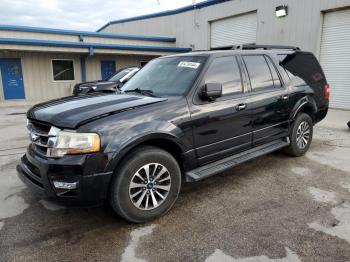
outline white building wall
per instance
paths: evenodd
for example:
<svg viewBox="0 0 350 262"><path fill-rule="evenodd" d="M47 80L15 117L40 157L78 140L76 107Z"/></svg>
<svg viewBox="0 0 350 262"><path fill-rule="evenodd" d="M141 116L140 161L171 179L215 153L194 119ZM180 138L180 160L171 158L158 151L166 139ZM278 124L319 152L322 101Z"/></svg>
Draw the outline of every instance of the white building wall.
<svg viewBox="0 0 350 262"><path fill-rule="evenodd" d="M142 61L148 61L156 57L152 56L134 56L130 55L110 56L104 56L100 55L98 56L94 56L86 59L86 80L89 81L99 79L101 79L101 61L104 60L115 61L116 63L116 70L118 70L125 67L132 66L140 66Z"/></svg>
<svg viewBox="0 0 350 262"><path fill-rule="evenodd" d="M0 52L0 58L20 58L21 60L23 78L25 93L25 99L29 101L43 101L70 95L75 84L83 81L82 80L80 54L60 53L32 52L21 52L17 51L5 52ZM116 61L116 69L118 69L129 66L140 66L141 61L148 61L154 58L155 56L120 55L96 55L91 57L86 57L86 80L88 81L101 79L101 60L112 60ZM75 81L53 81L51 62L52 59L73 59L74 63ZM0 71L0 100L4 100L1 73Z"/></svg>
<svg viewBox="0 0 350 262"><path fill-rule="evenodd" d="M44 53L16 52L0 52L0 58L20 58L21 62L26 101L27 100L32 101L41 101L64 96L71 93L72 88L76 83L81 82L81 68L79 55L66 54ZM75 81L53 81L52 69L51 64L51 59L73 59L74 63ZM1 80L0 85L1 90L3 93L2 82Z"/></svg>
<svg viewBox="0 0 350 262"><path fill-rule="evenodd" d="M102 32L115 33L124 33L144 35L152 35L176 37L178 47L188 47L192 46L197 50L210 48L210 22L216 20L258 10L257 44L276 44L295 45L299 46L304 50L309 50L318 54L322 24L322 11L326 11L339 8L350 7L350 0L233 0L231 1L207 7L174 15L116 24L112 24L104 29ZM284 18L277 18L275 15L275 7L279 5L288 5L288 16Z"/></svg>
<svg viewBox="0 0 350 262"><path fill-rule="evenodd" d="M81 57L85 57L86 79L88 81L101 79L101 60L114 60L116 63L116 70L128 66L140 66L141 62L164 55L173 54L178 50L174 50L175 44L174 39L144 38L135 36L130 38L130 33L124 34L129 36L103 35L96 33L55 30L40 28L35 29L24 27L21 28L8 26L0 26L0 39L4 39L0 45L0 58L20 58L21 62L25 94L25 99L31 101L39 101L51 99L69 95L72 93L72 89L76 83L82 82L82 72ZM73 59L74 65L75 79L72 81L53 81L51 59ZM4 100L2 82L0 78L0 100ZM74 45L84 41L84 47ZM101 47L99 44L115 45ZM155 48L139 48L144 46L153 47ZM28 42L22 40L27 38ZM124 46L132 46L128 48Z"/></svg>
<svg viewBox="0 0 350 262"><path fill-rule="evenodd" d="M5 38L28 39L44 40L55 41L78 42L81 42L78 35L55 34L20 31L0 30L0 38ZM103 37L87 36L83 36L83 42L88 43L116 44L123 45L134 45L139 46L137 45L156 46L163 46L174 47L176 43L172 42L156 41L144 40L140 40L119 38Z"/></svg>

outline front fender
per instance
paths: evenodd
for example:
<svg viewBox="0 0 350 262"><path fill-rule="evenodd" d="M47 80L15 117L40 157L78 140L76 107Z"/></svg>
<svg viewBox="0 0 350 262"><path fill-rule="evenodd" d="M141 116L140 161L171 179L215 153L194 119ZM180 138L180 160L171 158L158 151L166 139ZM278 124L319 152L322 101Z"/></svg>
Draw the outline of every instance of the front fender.
<svg viewBox="0 0 350 262"><path fill-rule="evenodd" d="M140 123L134 126L116 134L114 136L107 145L105 149L105 153L107 153L111 156L110 163L108 169L111 170L115 168L120 159L124 157L130 150L138 145L147 141L158 139L164 139L176 144L180 149L184 152L188 150L184 132L178 127L173 124L168 122L158 121L148 122Z"/></svg>
<svg viewBox="0 0 350 262"><path fill-rule="evenodd" d="M296 103L295 104L290 114L289 118L290 120L294 120L298 113L302 111L305 108L307 108L312 111L310 112L316 113L317 111L317 106L315 101L312 97L308 96L305 96L302 98Z"/></svg>

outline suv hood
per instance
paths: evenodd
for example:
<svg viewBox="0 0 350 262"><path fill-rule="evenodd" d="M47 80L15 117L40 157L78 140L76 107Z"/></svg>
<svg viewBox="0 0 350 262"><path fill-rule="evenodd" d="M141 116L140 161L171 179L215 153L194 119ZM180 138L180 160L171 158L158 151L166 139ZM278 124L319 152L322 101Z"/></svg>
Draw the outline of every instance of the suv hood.
<svg viewBox="0 0 350 262"><path fill-rule="evenodd" d="M36 105L27 111L27 115L28 119L44 122L54 126L62 128L75 129L81 125L98 118L104 117L108 115L135 108L167 100L168 99L126 94L114 94L85 95L77 97L67 97Z"/></svg>

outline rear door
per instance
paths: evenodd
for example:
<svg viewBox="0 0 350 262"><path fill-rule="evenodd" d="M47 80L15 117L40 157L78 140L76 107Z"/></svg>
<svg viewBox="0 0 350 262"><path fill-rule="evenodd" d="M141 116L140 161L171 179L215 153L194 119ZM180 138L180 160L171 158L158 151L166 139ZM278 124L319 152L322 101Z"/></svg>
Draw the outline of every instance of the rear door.
<svg viewBox="0 0 350 262"><path fill-rule="evenodd" d="M288 90L283 83L280 75L276 67L269 56L261 54L253 54L251 55L242 55L243 62L249 79L251 93L247 102L247 107L250 113L253 135L253 146L257 146L277 139L279 138L288 136L289 122L289 112L290 108L289 101L289 94Z"/></svg>
<svg viewBox="0 0 350 262"><path fill-rule="evenodd" d="M232 56L226 56L214 58L206 71L195 96L193 104L190 106L196 152L199 164L202 165L251 148L252 137L249 113L245 109L245 95L242 82L241 71L239 67L237 57ZM207 83L221 83L223 86L223 96L214 101L210 102L202 100L199 96L200 90Z"/></svg>

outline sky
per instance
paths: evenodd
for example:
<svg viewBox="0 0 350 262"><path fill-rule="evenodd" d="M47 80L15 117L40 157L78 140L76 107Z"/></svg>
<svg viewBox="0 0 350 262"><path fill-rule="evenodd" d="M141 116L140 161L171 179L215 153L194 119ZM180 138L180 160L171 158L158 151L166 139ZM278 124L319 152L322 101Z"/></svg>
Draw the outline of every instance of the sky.
<svg viewBox="0 0 350 262"><path fill-rule="evenodd" d="M0 0L0 24L9 25L16 25L42 27L78 30L95 31L110 21L167 10L169 10L192 4L192 0ZM204 0L197 0L196 3L201 2Z"/></svg>

